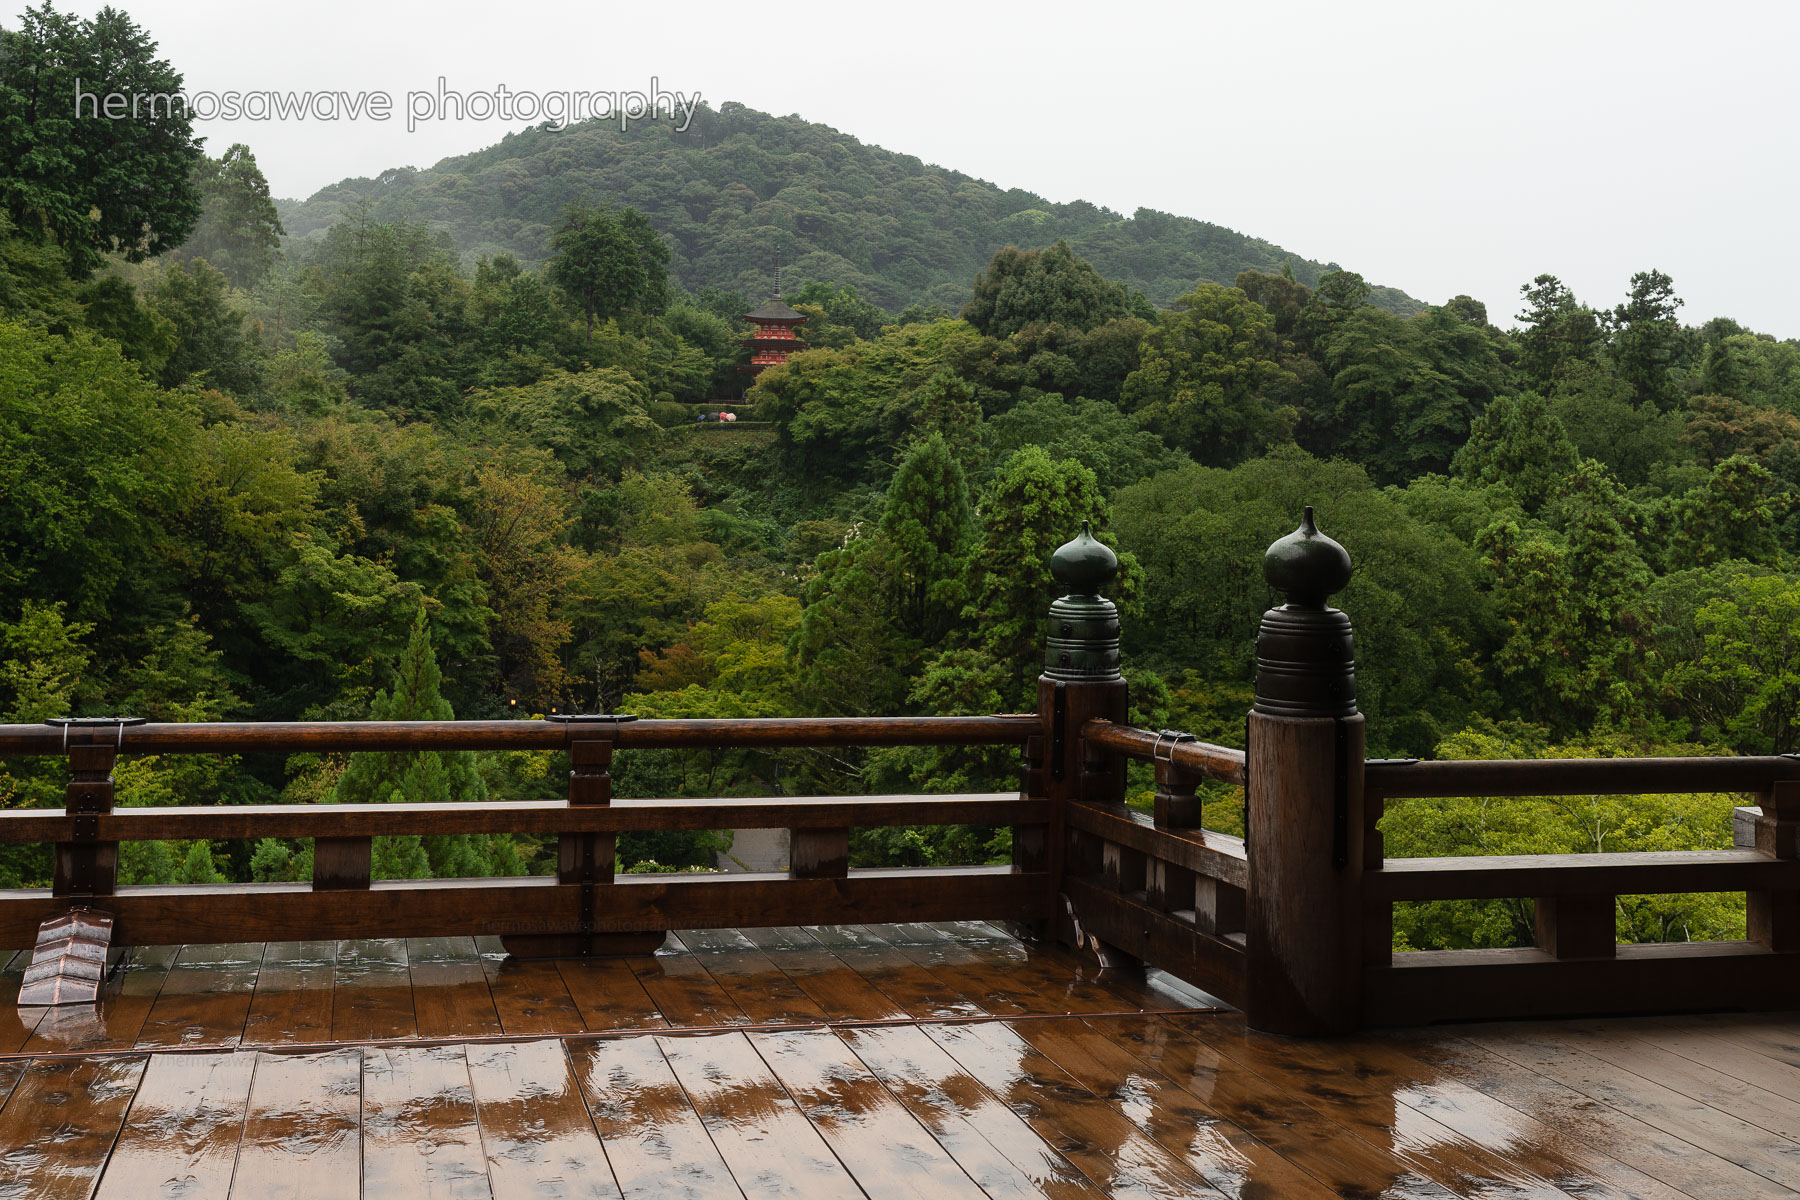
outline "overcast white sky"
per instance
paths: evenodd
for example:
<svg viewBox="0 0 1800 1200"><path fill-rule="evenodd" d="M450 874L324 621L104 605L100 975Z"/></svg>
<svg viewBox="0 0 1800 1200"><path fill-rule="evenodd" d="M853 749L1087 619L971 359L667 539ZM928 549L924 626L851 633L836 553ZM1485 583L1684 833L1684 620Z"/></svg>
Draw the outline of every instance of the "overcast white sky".
<svg viewBox="0 0 1800 1200"><path fill-rule="evenodd" d="M1485 301L1496 324L1511 325L1522 282L1551 271L1596 307L1622 300L1632 272L1654 266L1672 275L1691 323L1724 313L1780 337L1800 337L1800 240L1797 236L1800 4L1746 3L1284 3L860 4L550 2L245 4L242 0L112 0L148 30L193 89L387 90L397 102L445 77L451 89L644 90L653 74L667 87L829 124L859 139L1058 201L1086 198L1127 214L1141 205L1220 223L1436 302L1464 292ZM202 123L212 153L237 140L251 144L277 195L304 196L333 181L405 164L421 166L498 141L504 123L428 124L409 135L402 116L386 122ZM60 5L90 14L100 3Z"/></svg>

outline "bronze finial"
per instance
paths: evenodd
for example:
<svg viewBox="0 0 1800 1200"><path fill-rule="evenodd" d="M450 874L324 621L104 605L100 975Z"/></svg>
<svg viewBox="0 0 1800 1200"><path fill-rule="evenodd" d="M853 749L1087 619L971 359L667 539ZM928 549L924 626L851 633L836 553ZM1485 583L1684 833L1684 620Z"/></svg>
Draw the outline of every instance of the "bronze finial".
<svg viewBox="0 0 1800 1200"><path fill-rule="evenodd" d="M1344 717L1356 714L1352 623L1344 613L1327 605L1327 598L1350 582L1352 562L1344 546L1318 531L1312 507L1307 505L1299 528L1270 545L1264 557L1264 578L1272 586L1286 593L1287 603L1264 614L1258 636L1255 711L1271 715L1302 717Z"/></svg>
<svg viewBox="0 0 1800 1200"><path fill-rule="evenodd" d="M1117 555L1092 535L1090 522L1084 520L1079 535L1053 552L1050 563L1051 574L1069 592L1051 604L1045 675L1055 679L1089 681L1119 679L1119 625L1116 606L1100 594L1100 589L1116 577L1119 567Z"/></svg>

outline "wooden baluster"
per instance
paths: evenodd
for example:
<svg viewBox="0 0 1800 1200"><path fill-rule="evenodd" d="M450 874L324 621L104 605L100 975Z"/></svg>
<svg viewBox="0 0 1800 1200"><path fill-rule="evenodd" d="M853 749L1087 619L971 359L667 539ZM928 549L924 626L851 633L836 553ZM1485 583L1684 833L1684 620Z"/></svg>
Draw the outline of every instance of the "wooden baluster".
<svg viewBox="0 0 1800 1200"><path fill-rule="evenodd" d="M1153 817L1156 827L1173 830L1198 830L1202 827L1203 803L1196 793L1201 777L1174 762L1171 754L1179 743L1197 741L1194 735L1165 730L1160 733L1153 760L1157 788L1153 802ZM1147 863L1146 890L1148 903L1163 911L1194 920L1198 911L1197 878L1194 872L1159 859L1152 859Z"/></svg>
<svg viewBox="0 0 1800 1200"><path fill-rule="evenodd" d="M86 897L113 895L116 879L117 843L98 841L98 815L112 812L116 787L112 776L121 729L111 724L97 727L68 726L70 777L65 790L65 811L73 820L74 840L56 845L52 889L55 896Z"/></svg>
<svg viewBox="0 0 1800 1200"><path fill-rule="evenodd" d="M1755 824L1756 848L1777 859L1800 859L1800 781L1777 781L1761 798L1761 813ZM1800 950L1800 890L1747 892L1747 921L1749 938L1775 951Z"/></svg>
<svg viewBox="0 0 1800 1200"><path fill-rule="evenodd" d="M1582 894L1535 898L1534 919L1536 945L1558 959L1587 959L1616 957L1616 900L1611 894Z"/></svg>
<svg viewBox="0 0 1800 1200"><path fill-rule="evenodd" d="M1309 507L1299 529L1271 546L1264 559L1264 578L1287 595L1287 604L1265 613L1259 633L1255 705L1248 719L1247 772L1246 1018L1251 1028L1307 1037L1349 1032L1361 1024L1364 843L1363 784L1364 724L1355 702L1352 623L1326 601L1350 580L1350 557L1341 546L1318 532Z"/></svg>
<svg viewBox="0 0 1800 1200"><path fill-rule="evenodd" d="M1366 966L1391 966L1393 961L1392 954L1394 915L1393 902L1376 896L1370 888L1365 894L1365 917L1363 937L1363 960ZM1363 797L1364 807L1364 842L1363 865L1365 873L1383 870L1385 865L1385 840L1377 825L1385 813L1385 798L1380 791L1365 788Z"/></svg>
<svg viewBox="0 0 1800 1200"><path fill-rule="evenodd" d="M792 878L847 878L849 827L794 829L790 830L789 873Z"/></svg>
<svg viewBox="0 0 1800 1200"><path fill-rule="evenodd" d="M366 890L371 886L372 866L372 837L331 838L319 837L314 839L312 888L316 891L331 890Z"/></svg>
<svg viewBox="0 0 1800 1200"><path fill-rule="evenodd" d="M581 886L578 917L581 933L577 952L585 956L594 953L593 937L599 888L614 884L616 834L566 834L559 837L558 882ZM568 800L569 806L609 806L612 798L610 767L614 746L612 739L593 737L578 727L571 727L570 751L571 765Z"/></svg>

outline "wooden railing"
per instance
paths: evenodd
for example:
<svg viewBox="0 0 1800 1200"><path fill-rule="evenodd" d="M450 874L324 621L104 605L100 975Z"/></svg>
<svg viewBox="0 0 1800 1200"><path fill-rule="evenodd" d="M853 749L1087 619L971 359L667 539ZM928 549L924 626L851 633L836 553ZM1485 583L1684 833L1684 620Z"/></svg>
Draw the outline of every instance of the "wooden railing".
<svg viewBox="0 0 1800 1200"><path fill-rule="evenodd" d="M1097 591L1111 573L1106 552L1086 536L1058 552L1057 575L1072 591L1055 603L1036 712L1001 716L638 721L602 716L543 721L147 724L98 721L0 728L0 756L62 755L71 767L64 809L0 812L0 842L55 846L52 887L0 893L0 945L68 944L108 932L69 915L76 905L125 943L498 934L516 954L640 952L674 928L987 918L1091 951L1105 964L1158 966L1243 1009L1252 1027L1295 1034L1483 1017L1790 1007L1800 1002L1800 761L1785 757L1425 762L1364 759L1363 717L1355 709L1349 620L1324 601L1348 576L1348 557L1313 528L1309 522L1271 549L1267 575L1291 600L1263 618L1256 697L1243 751L1129 726L1115 609ZM119 754L405 751L532 750L570 755L567 798L550 802L115 809L111 771ZM1380 824L1388 798L1676 793L1739 794L1761 798L1755 846L1694 852L1387 859ZM1024 772L1017 794L615 800L609 768L616 749L855 746L1022 746ZM254 839L314 838L310 883L127 887L117 885L117 844L142 839ZM528 878L373 880L371 839L382 835L512 833L556 837L556 873ZM615 871L615 838L623 832L746 828L787 829L791 864L785 873L632 876ZM1392 951L1396 902L1489 898L1532 901L1536 945L1503 950ZM850 870L852 827L1010 825L1014 862L997 867ZM1619 895L1723 891L1746 893L1749 935L1744 941L1618 946L1613 928ZM1216 802L1243 805L1243 839L1203 829L1205 781L1238 787ZM1148 813L1126 805L1127 763L1150 763L1156 788Z"/></svg>
<svg viewBox="0 0 1800 1200"><path fill-rule="evenodd" d="M1364 769L1366 973L1361 1020L1370 1025L1404 1025L1444 1019L1792 1006L1800 1000L1800 860L1795 853L1800 824L1800 760L1780 756L1571 760L1371 762ZM1384 856L1378 824L1388 798L1650 794L1749 794L1762 797L1756 847L1690 851L1519 855L1391 859ZM1529 899L1534 906L1535 946L1516 949L1393 952L1393 906L1398 901ZM1621 895L1740 892L1747 898L1748 940L1619 945L1616 939L1616 904Z"/></svg>
<svg viewBox="0 0 1800 1200"><path fill-rule="evenodd" d="M53 887L0 892L0 946L30 946L41 923L79 901L112 914L114 943L495 934L519 952L580 953L639 946L682 927L985 918L1014 921L1044 919L1054 908L1049 877L1006 867L850 870L847 843L851 827L981 824L1040 830L1049 818L1047 800L1014 794L614 800L609 769L616 748L898 745L977 746L1020 744L1042 726L1029 715L866 719L666 720L569 719L564 721L136 724L0 726L0 755L65 755L72 769L64 809L0 811L0 843L51 843L56 847ZM119 754L400 751L561 750L572 759L567 799L549 802L114 808L113 764ZM118 886L117 844L154 839L314 838L311 883ZM554 834L559 840L555 875L494 879L372 880L371 839L382 835ZM631 875L614 872L614 838L623 831L782 828L790 834L790 869L785 874Z"/></svg>

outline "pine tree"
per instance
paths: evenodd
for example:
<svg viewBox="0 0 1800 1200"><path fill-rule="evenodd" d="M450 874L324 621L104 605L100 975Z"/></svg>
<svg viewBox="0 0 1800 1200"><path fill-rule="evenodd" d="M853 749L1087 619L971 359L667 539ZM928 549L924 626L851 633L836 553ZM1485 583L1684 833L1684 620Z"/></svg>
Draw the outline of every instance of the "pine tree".
<svg viewBox="0 0 1800 1200"><path fill-rule="evenodd" d="M488 794L473 751L406 751L353 754L332 795L338 803L442 803L486 800ZM516 850L505 835L397 836L375 838L372 874L386 878L461 877L518 872L495 869L519 862ZM370 705L371 720L453 720L453 707L441 694L442 674L433 653L425 613L419 610L409 642L396 667L393 691L378 691Z"/></svg>

